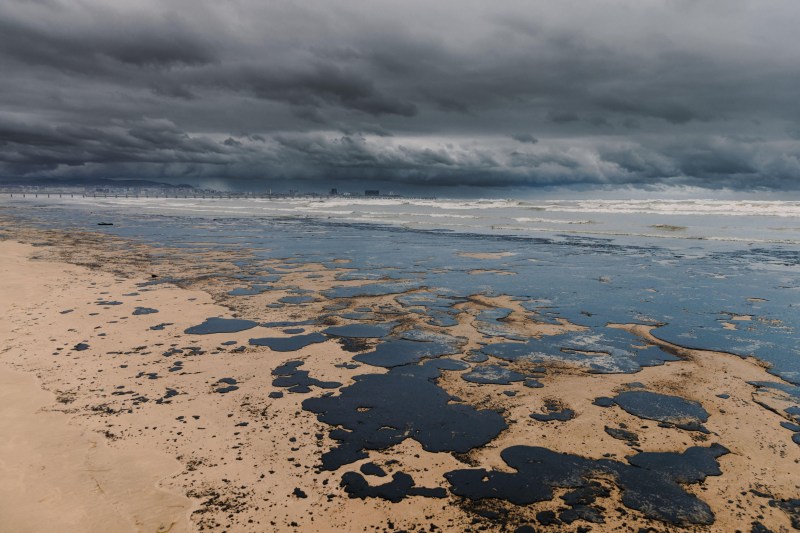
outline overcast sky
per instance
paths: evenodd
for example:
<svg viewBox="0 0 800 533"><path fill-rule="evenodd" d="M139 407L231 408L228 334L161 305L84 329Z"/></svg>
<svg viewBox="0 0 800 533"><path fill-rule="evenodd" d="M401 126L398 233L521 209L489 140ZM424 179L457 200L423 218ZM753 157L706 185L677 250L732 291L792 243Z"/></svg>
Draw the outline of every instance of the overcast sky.
<svg viewBox="0 0 800 533"><path fill-rule="evenodd" d="M228 181L258 189L279 184L349 186L470 185L495 188L551 185L800 189L800 2L796 0L529 0L516 2L336 0L308 1L188 0L184 1L4 0L0 4L0 169L1 177L126 177L221 186Z"/></svg>

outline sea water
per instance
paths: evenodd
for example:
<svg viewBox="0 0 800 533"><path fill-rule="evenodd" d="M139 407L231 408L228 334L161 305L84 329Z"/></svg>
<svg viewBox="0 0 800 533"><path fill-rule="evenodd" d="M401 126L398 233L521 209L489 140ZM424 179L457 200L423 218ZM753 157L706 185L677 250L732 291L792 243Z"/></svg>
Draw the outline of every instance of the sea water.
<svg viewBox="0 0 800 533"><path fill-rule="evenodd" d="M407 307L425 314L432 325L454 325L453 301L476 294L512 296L543 320L565 319L589 328L588 333L557 336L545 345L533 338L525 349L545 360L556 358L584 364L593 372L629 372L666 359L632 350L630 338L606 325L636 323L657 326L653 335L675 344L756 357L768 363L772 373L793 384L800 384L800 346L796 340L800 317L800 202L776 201L658 200L567 200L527 201L492 199L440 200L346 198L228 199L136 199L132 198L2 199L3 212L43 227L91 229L160 246L196 251L247 249L253 258L238 264L260 283L239 289L243 295L268 289L276 274L262 271L260 260L275 258L298 264L313 262L339 268L338 259L350 260L341 281L360 279L372 282L362 287L329 287L320 297L335 298L399 293L424 289L430 293L429 301ZM509 338L511 352L504 354L502 345L492 345L493 356L510 356L525 339ZM744 327L729 329L732 316L753 317ZM608 354L596 360L575 355L583 349ZM491 332L503 323L488 317L482 331ZM114 226L96 226L101 222L112 222Z"/></svg>

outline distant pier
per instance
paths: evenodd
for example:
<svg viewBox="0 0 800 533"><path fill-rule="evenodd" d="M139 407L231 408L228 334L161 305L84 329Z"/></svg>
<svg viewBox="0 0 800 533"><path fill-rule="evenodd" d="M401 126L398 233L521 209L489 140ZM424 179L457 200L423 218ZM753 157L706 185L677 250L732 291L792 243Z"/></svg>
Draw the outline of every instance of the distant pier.
<svg viewBox="0 0 800 533"><path fill-rule="evenodd" d="M313 200L339 199L398 200L436 200L436 197L418 196L406 196L390 195L384 196L372 195L368 196L354 195L324 195L302 194L258 193L210 192L178 192L130 193L96 192L58 192L38 191L34 192L26 191L0 191L0 196L14 198L82 198L99 199L118 198L141 199L223 199L228 200L237 199L296 200L300 199Z"/></svg>

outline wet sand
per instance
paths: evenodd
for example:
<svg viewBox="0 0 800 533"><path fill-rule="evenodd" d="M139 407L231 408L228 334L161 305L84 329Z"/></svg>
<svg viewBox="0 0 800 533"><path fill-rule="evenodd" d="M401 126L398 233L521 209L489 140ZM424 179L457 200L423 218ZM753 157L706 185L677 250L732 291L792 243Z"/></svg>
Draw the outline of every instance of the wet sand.
<svg viewBox="0 0 800 533"><path fill-rule="evenodd" d="M211 317L240 318L261 322L302 322L319 316L330 302L322 298L299 306L267 307L290 294L279 290L241 298L227 295L232 287L215 279L201 280L190 288L147 284L171 274L163 269L189 270L194 261L177 256L171 267L149 262L146 247L106 247L111 239L87 235L63 237L30 230L21 237L28 242L50 241L50 247L0 241L0 313L2 417L4 455L0 468L4 479L0 521L18 531L66 530L71 531L287 531L482 530L512 531L524 523L543 530L655 530L750 531L756 522L776 532L792 529L790 514L770 502L796 498L800 492L800 448L788 438L780 415L753 401L757 390L747 381L780 382L757 361L721 353L686 349L657 340L644 326L623 326L648 343L673 351L679 360L631 374L592 374L568 364L551 364L539 379L545 387L529 388L519 381L489 386L465 381L459 372L443 370L437 385L475 410L500 412L509 426L487 444L463 453L431 452L411 438L331 471L321 468L321 456L337 446L328 426L302 404L329 391L312 382L309 392L293 392L274 384L273 369L296 359L315 381L342 383L339 394L357 382L356 377L387 372L379 366L351 366L353 354L367 352L376 343L368 339L354 352L333 338L286 353L248 343L251 338L294 336L281 328L260 326L235 332L194 335L184 332ZM560 487L553 499L523 506L496 499L474 501L453 495L444 474L473 467L514 473L501 458L501 450L516 445L537 446L590 459L622 462L637 452L673 452L716 443L730 451L717 459L722 474L680 486L709 505L716 521L711 525L676 526L647 518L643 513L620 504L620 488L607 478L598 480L610 493L603 497L604 522L543 525L536 515L562 508ZM699 402L709 414L705 432L685 430L635 416L617 406L601 407L594 400L638 388ZM487 342L476 320L482 311L498 307L512 310L501 324L521 336L543 336L581 329L569 323L549 324L520 319L518 304L506 298L476 297L459 304L458 323L446 333L464 339L456 360ZM445 489L445 498L409 496L394 504L382 498L351 498L341 484L343 472L356 472L368 462L380 466L388 476L364 475L372 486L389 482L396 473L410 474L416 487ZM335 271L308 263L286 273L285 280L314 296L332 285ZM574 418L540 422L529 415L546 412L549 403L573 410ZM350 309L394 304L395 294L346 301ZM308 335L350 322L331 318L330 323L298 326ZM635 443L611 436L606 427L635 433ZM218 272L230 267L231 257L207 258ZM400 329L413 327L419 316L396 316ZM507 369L530 372L523 362L511 362Z"/></svg>

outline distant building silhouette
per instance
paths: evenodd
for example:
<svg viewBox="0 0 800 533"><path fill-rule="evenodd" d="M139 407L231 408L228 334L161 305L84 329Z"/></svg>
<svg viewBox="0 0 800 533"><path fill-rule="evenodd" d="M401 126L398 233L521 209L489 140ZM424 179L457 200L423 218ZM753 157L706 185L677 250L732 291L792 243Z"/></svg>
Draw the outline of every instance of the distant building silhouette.
<svg viewBox="0 0 800 533"><path fill-rule="evenodd" d="M380 191L378 190L365 190L364 195L365 196L380 196Z"/></svg>

